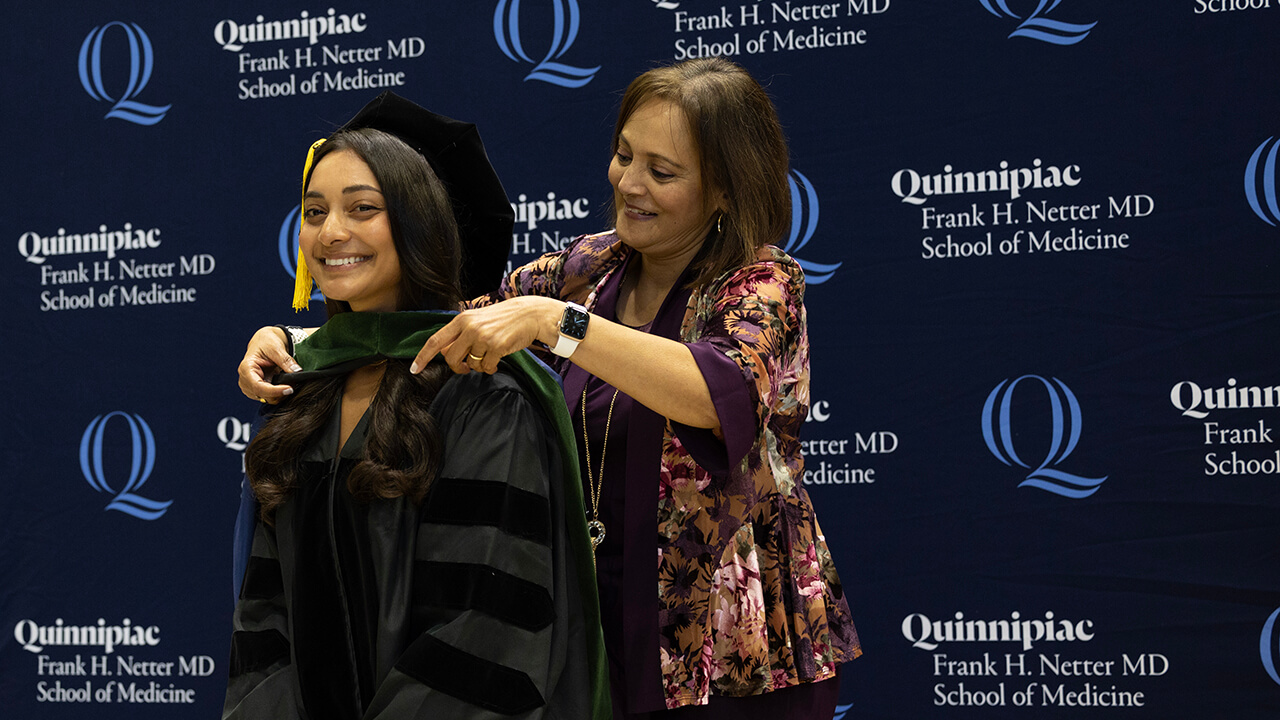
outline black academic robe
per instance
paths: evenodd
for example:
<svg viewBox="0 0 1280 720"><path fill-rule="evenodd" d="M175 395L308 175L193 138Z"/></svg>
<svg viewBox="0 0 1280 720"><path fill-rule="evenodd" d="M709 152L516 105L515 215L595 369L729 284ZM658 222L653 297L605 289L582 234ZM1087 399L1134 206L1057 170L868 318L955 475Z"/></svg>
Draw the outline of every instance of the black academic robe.
<svg viewBox="0 0 1280 720"><path fill-rule="evenodd" d="M475 373L451 377L430 407L443 438L443 465L420 508L405 499L355 502L345 487L348 473L363 454L367 412L338 455L338 410L302 458L302 486L277 510L274 526L258 524L236 611L224 718L304 718L311 720L370 718L430 718L456 720L495 718L588 718L591 710L579 577L566 539L559 450L549 423L513 377L503 372L493 376Z"/></svg>

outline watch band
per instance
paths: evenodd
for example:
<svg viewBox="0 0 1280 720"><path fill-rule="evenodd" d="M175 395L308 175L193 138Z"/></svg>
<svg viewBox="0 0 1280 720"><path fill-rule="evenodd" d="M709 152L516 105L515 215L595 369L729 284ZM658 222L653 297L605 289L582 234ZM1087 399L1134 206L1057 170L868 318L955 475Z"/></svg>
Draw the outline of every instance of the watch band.
<svg viewBox="0 0 1280 720"><path fill-rule="evenodd" d="M581 341L569 337L562 334L558 338L556 344L550 348L553 353L561 357L566 358L570 357L578 345Z"/></svg>
<svg viewBox="0 0 1280 720"><path fill-rule="evenodd" d="M558 328L559 336L555 344L550 347L551 351L558 356L565 358L570 357L576 349L578 345L585 337L590 316L585 307L573 302L567 302Z"/></svg>

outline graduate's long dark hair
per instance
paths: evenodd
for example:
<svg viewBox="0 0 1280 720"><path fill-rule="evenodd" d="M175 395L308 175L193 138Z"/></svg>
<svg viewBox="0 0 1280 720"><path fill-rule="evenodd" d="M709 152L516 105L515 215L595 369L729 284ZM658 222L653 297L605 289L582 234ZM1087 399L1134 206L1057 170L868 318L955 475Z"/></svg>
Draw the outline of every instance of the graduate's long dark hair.
<svg viewBox="0 0 1280 720"><path fill-rule="evenodd" d="M351 150L367 164L380 185L401 270L398 305L399 310L457 310L463 298L460 283L460 240L447 192L425 158L395 136L375 129L366 128L336 133L315 151L313 169L329 153ZM365 457L348 475L348 489L357 500L405 497L420 503L438 469L441 453L439 433L427 408L452 372L439 358L417 375L408 373L408 361L388 359L382 381L370 405ZM272 524L276 508L287 500L299 483L299 457L333 413L341 397L345 375L308 383L280 405L246 449L246 470L265 522ZM346 301L325 300L329 316L352 310Z"/></svg>

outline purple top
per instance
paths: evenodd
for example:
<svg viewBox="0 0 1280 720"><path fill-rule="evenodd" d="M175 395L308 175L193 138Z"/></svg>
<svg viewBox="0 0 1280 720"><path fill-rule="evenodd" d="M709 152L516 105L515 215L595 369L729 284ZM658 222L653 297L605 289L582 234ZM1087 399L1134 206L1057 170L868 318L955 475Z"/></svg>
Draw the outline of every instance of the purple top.
<svg viewBox="0 0 1280 720"><path fill-rule="evenodd" d="M617 588L616 617L646 619L631 603L657 603L657 654L647 632L620 629L613 649L620 669L639 668L614 687L616 703L635 717L647 692L646 665L656 660L666 708L733 705L751 709L774 706L765 697L834 679L839 665L861 655L862 650L843 589L811 501L800 480L805 466L799 436L808 408L809 355L802 268L781 250L768 244L756 250L752 261L691 290L676 332L670 299L651 332L682 341L696 359L722 424L722 442L711 441L707 433L677 426L636 403L626 411L622 504L613 534L621 545L621 580L605 580ZM468 303L475 308L521 295L539 295L577 302L598 314L606 284L612 309L623 277L611 278L634 252L610 232L578 237L563 251L548 254L510 273L496 292ZM588 375L563 360L558 362L570 407L580 404ZM736 364L740 378L726 378L715 369L724 357ZM776 714L770 719L830 717L830 711ZM741 430L747 416L753 421L754 438ZM640 529L647 518L656 532Z"/></svg>
<svg viewBox="0 0 1280 720"><path fill-rule="evenodd" d="M595 553L606 649L609 657L615 720L644 717L655 711L668 718L659 669L658 599L652 588L657 539L652 527L657 504L660 455L665 419L619 392L614 400L615 388L568 362L563 370L565 393L578 437L587 513L592 513L590 473L604 472L598 504L598 519L605 525L606 537ZM688 346L711 392L725 441L711 431L673 423L676 435L703 469L721 474L744 458L754 439L754 414L740 367L709 343L692 343ZM669 712L710 720L747 720L759 713L774 720L790 717L809 718L814 707L834 708L836 682L804 685L751 698L713 697L709 705ZM687 272L673 287L650 326L636 329L676 340L690 295ZM615 322L618 293L627 268L624 263L601 288L594 314ZM591 464L582 447L584 386L586 394L586 434ZM795 716L784 710L794 704Z"/></svg>

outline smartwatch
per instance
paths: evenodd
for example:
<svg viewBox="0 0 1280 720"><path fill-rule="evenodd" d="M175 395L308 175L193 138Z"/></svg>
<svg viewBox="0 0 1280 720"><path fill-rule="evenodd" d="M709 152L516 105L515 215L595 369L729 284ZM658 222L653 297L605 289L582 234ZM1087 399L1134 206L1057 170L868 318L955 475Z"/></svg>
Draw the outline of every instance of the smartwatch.
<svg viewBox="0 0 1280 720"><path fill-rule="evenodd" d="M558 356L566 358L570 357L578 345L585 337L590 316L585 307L568 301L559 325L559 337L554 345L549 349Z"/></svg>

